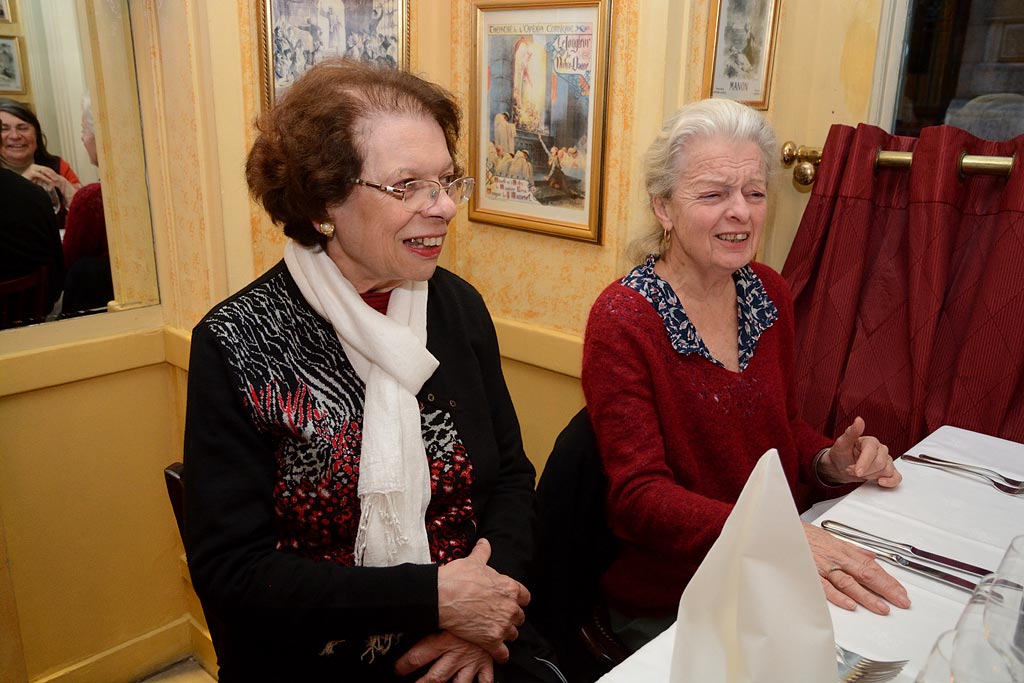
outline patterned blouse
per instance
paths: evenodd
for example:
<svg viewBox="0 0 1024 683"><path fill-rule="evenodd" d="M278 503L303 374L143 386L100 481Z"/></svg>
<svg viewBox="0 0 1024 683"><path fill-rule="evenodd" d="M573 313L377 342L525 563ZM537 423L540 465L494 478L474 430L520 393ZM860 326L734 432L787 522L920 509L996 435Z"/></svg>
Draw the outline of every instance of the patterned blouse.
<svg viewBox="0 0 1024 683"><path fill-rule="evenodd" d="M678 353L686 355L698 354L714 364L724 367L723 363L713 357L685 312L681 302L669 283L654 272L657 255L651 254L621 280L621 284L640 293L655 309L661 317L673 347ZM745 370L753 356L760 336L778 319L778 312L774 303L766 292L760 279L748 264L732 274L737 293L739 370Z"/></svg>

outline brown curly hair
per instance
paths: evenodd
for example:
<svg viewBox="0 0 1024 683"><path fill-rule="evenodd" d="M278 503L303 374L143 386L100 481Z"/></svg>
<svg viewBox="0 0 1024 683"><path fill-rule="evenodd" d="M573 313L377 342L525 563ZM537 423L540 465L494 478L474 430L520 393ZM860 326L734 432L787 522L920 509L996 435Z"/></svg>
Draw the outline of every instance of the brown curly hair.
<svg viewBox="0 0 1024 683"><path fill-rule="evenodd" d="M394 113L425 115L436 121L444 133L449 153L454 161L460 129L461 111L453 96L444 89L406 71L384 68L349 60L331 59L314 66L293 84L275 107L264 113L257 122L259 134L247 158L246 176L251 196L261 203L276 225L282 225L286 235L307 247L326 244L326 239L312 224L327 220L327 208L343 203L353 189L352 180L359 177L365 159L362 145L367 123L375 117Z"/></svg>

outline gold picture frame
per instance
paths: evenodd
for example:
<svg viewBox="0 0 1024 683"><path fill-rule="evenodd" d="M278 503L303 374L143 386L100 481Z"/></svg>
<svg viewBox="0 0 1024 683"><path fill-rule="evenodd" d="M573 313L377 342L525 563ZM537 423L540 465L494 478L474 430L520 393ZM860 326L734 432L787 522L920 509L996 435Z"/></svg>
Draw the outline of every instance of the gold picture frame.
<svg viewBox="0 0 1024 683"><path fill-rule="evenodd" d="M16 0L0 0L0 23L15 23L16 21L15 13L16 9Z"/></svg>
<svg viewBox="0 0 1024 683"><path fill-rule="evenodd" d="M27 63L24 44L21 38L17 36L0 36L0 95L14 95L27 93L28 89L26 70Z"/></svg>
<svg viewBox="0 0 1024 683"><path fill-rule="evenodd" d="M345 57L408 69L410 42L410 0L277 0L256 0L258 20L262 103L265 109L272 107L277 98L292 82L313 65L328 58Z"/></svg>
<svg viewBox="0 0 1024 683"><path fill-rule="evenodd" d="M475 33L469 125L470 172L478 181L470 201L469 218L473 221L599 244L603 238L600 212L603 189L603 161L611 24L611 0L473 0Z"/></svg>
<svg viewBox="0 0 1024 683"><path fill-rule="evenodd" d="M772 72L780 9L780 0L713 0L708 23L708 34L703 89L703 96L731 99L761 110L768 108Z"/></svg>

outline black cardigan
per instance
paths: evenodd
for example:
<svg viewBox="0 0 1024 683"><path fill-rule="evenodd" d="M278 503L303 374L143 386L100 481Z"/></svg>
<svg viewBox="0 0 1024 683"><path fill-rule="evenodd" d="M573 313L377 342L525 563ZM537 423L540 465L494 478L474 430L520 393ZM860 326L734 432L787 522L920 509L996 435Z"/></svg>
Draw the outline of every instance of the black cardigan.
<svg viewBox="0 0 1024 683"><path fill-rule="evenodd" d="M192 580L210 626L221 669L221 681L255 680L280 667L281 675L315 677L358 672L361 678L372 675L359 659L369 634L405 633L400 645L372 670L384 675L396 657L425 633L438 629L436 565L406 565L385 568L347 567L331 562L319 562L276 550L275 517L272 492L276 482L275 453L281 440L296 437L259 428L246 392L255 375L288 385L307 384L315 394L317 383L302 382L291 366L300 363L327 369L322 381L345 385L355 375L331 326L308 306L282 261L251 285L213 309L193 330L185 435L185 543ZM482 298L468 283L439 267L428 284L427 347L441 364L417 396L425 407L449 411L474 469L472 502L478 526L473 540L486 536L492 547L491 567L524 583L532 551L534 470L523 450L519 425L502 373L496 335ZM346 639L350 651L329 657L318 655L325 642ZM362 411L362 395L353 397L348 409Z"/></svg>

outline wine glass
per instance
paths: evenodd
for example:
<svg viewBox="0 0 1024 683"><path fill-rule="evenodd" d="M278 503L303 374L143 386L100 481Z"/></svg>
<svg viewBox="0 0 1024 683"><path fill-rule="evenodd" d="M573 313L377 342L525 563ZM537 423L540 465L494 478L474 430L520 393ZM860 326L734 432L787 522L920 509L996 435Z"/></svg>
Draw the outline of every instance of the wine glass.
<svg viewBox="0 0 1024 683"><path fill-rule="evenodd" d="M62 206L62 201L60 195L52 184L48 183L41 185L50 197L51 202L55 214L59 213Z"/></svg>
<svg viewBox="0 0 1024 683"><path fill-rule="evenodd" d="M972 620L940 635L920 672L916 678L914 683L1016 683L1007 661L987 642L982 625Z"/></svg>
<svg viewBox="0 0 1024 683"><path fill-rule="evenodd" d="M1024 535L1012 539L989 586L983 614L983 620L987 635L994 648L1007 658L1015 675L1015 680L1024 681Z"/></svg>

